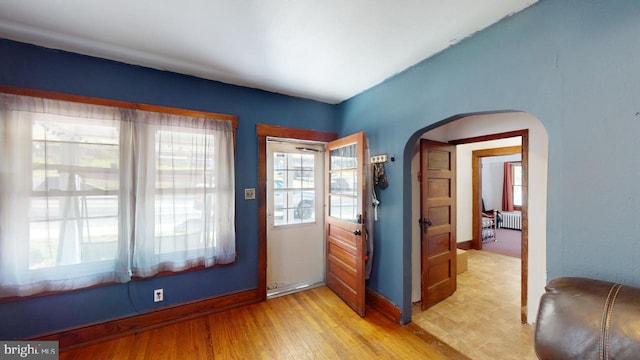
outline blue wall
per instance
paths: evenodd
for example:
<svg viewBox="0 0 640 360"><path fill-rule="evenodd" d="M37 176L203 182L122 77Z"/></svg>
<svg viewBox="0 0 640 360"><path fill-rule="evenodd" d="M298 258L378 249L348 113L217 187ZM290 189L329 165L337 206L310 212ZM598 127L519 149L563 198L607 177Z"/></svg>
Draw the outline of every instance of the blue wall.
<svg viewBox="0 0 640 360"><path fill-rule="evenodd" d="M512 109L529 112L543 122L549 137L547 236L547 279L563 275L588 276L640 285L640 185L640 2L632 0L550 1L541 2L514 16L508 18L340 105L338 133L349 133L362 130L367 132L372 153L396 154L397 162L386 169L390 186L380 194L379 221L376 225L374 267L369 286L402 307L404 321L410 320L410 227L415 225L403 215L403 209L410 208L409 174L409 151L422 130L456 114Z"/></svg>
<svg viewBox="0 0 640 360"><path fill-rule="evenodd" d="M235 264L212 269L72 292L0 304L0 339L24 338L76 326L127 316L153 309L160 306L152 302L152 289L164 288L165 300L161 306L168 306L233 292L257 288L257 225L258 201L244 201L242 188L257 188L257 148L256 123L262 123L335 132L336 110L333 105L205 80L192 77L63 52L0 39L0 84L110 99L238 115L236 166L236 224L238 260Z"/></svg>

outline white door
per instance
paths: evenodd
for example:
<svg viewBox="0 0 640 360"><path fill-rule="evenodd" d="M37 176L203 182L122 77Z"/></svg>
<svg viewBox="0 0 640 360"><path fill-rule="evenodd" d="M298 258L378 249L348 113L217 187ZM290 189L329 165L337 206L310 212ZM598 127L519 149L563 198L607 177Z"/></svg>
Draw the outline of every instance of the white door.
<svg viewBox="0 0 640 360"><path fill-rule="evenodd" d="M267 147L267 296L271 297L323 284L325 280L324 214L324 145L278 141L268 139Z"/></svg>

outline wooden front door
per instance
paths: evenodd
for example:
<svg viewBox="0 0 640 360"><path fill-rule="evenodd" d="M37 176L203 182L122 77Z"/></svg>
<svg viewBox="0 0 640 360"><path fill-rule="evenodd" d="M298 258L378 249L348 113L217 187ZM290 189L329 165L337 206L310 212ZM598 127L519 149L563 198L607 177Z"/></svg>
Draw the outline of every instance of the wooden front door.
<svg viewBox="0 0 640 360"><path fill-rule="evenodd" d="M364 227L366 214L363 212L365 195L365 135L363 131L332 142L327 145L325 166L327 170L326 185L326 280L328 287L332 290L361 316L365 316L365 276L366 232Z"/></svg>
<svg viewBox="0 0 640 360"><path fill-rule="evenodd" d="M424 139L420 140L420 205L421 217L419 221L421 228L421 288L422 310L425 310L454 293L456 289L456 262L457 250L456 245L455 178L455 169L456 163L455 146Z"/></svg>

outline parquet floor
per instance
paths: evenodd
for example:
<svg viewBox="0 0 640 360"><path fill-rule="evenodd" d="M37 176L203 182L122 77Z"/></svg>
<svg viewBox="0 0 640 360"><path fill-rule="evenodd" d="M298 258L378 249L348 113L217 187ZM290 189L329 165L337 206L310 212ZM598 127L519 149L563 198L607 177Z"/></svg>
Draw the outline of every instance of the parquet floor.
<svg viewBox="0 0 640 360"><path fill-rule="evenodd" d="M455 349L475 360L536 360L533 345L534 327L520 323L520 259L484 251L468 250L468 270L457 277L457 291L449 298L422 313L418 304L413 307L412 322L424 329Z"/></svg>

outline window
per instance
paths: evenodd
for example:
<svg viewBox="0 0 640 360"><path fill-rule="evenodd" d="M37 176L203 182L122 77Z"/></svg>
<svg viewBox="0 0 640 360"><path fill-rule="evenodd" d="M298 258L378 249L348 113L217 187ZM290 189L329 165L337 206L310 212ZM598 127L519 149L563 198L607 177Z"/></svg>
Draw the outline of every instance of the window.
<svg viewBox="0 0 640 360"><path fill-rule="evenodd" d="M357 145L353 144L338 148L330 151L330 165L329 172L330 176L329 195L329 215L344 220L352 222L359 222L358 214L357 193Z"/></svg>
<svg viewBox="0 0 640 360"><path fill-rule="evenodd" d="M511 163L512 171L512 192L514 209L520 210L522 206L522 164L519 162L515 163Z"/></svg>
<svg viewBox="0 0 640 360"><path fill-rule="evenodd" d="M293 153L281 152L273 152L273 172L274 190L273 194L274 214L274 226L277 226L315 222L315 153L305 153L297 152Z"/></svg>
<svg viewBox="0 0 640 360"><path fill-rule="evenodd" d="M69 290L107 282L126 282L133 276L151 276L162 271L178 271L193 267L230 263L235 260L233 134L231 121L5 94L0 94L0 276L0 297L23 296L45 291Z"/></svg>
<svg viewBox="0 0 640 360"><path fill-rule="evenodd" d="M119 125L114 120L94 119L91 124L84 125L82 119L64 116L52 116L41 113L29 114L31 121L31 132L31 149L27 148L27 140L21 150L27 153L31 150L31 168L23 168L24 173L16 176L32 179L31 197L27 196L28 191L17 198L29 201L29 229L21 229L28 232L28 270L42 269L65 265L72 265L103 260L115 260L118 255L118 209L119 187L118 175L119 153L118 141ZM8 220L18 213L2 212L2 216ZM24 119L26 126L29 119Z"/></svg>

